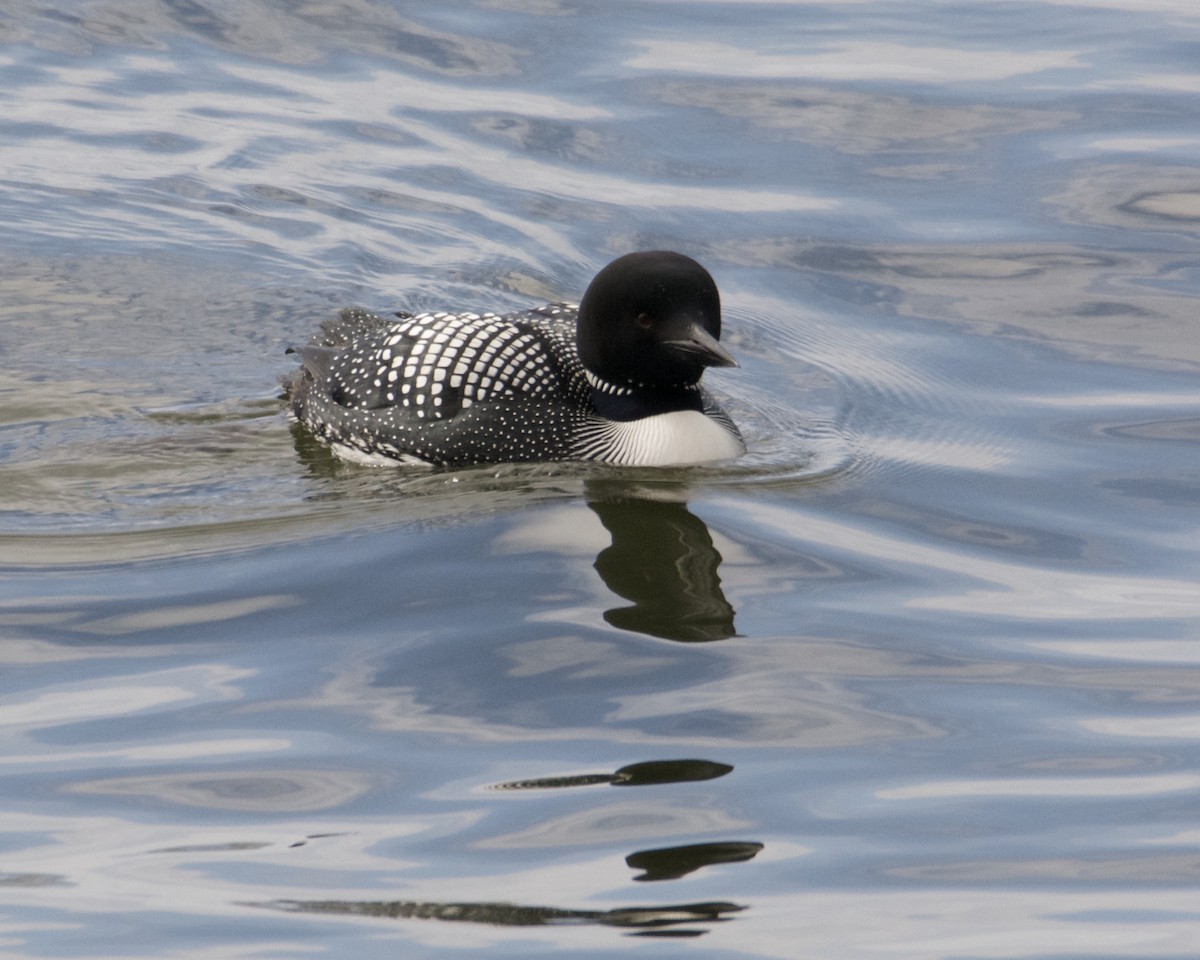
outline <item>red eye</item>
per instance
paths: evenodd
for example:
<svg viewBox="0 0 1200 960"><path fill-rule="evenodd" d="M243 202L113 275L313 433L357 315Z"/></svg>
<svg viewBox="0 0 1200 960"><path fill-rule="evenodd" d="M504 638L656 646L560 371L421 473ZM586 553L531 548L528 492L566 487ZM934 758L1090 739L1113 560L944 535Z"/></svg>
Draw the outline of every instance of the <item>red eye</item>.
<svg viewBox="0 0 1200 960"><path fill-rule="evenodd" d="M648 313L640 313L636 319L637 324L643 329L649 329L652 325L652 320Z"/></svg>

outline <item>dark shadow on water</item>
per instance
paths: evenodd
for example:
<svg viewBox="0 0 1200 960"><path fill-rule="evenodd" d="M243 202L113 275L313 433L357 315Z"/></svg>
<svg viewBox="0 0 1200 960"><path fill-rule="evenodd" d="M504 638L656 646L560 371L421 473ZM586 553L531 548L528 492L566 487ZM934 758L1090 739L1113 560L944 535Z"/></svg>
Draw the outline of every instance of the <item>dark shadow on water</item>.
<svg viewBox="0 0 1200 960"><path fill-rule="evenodd" d="M289 419L288 426L299 461L305 466L312 477L322 479L329 479L335 477L344 469L343 464L327 445L320 441L308 430L297 421ZM281 394L279 399L286 402L286 394Z"/></svg>

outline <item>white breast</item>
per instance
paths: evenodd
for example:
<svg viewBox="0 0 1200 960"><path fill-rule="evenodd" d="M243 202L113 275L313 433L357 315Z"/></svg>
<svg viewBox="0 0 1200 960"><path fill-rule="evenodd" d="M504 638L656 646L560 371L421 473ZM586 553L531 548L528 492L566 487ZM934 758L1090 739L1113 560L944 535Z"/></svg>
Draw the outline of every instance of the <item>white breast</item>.
<svg viewBox="0 0 1200 960"><path fill-rule="evenodd" d="M581 454L585 457L624 465L649 466L690 465L737 458L746 451L742 439L720 423L698 411L682 410L625 422L599 421L589 435Z"/></svg>

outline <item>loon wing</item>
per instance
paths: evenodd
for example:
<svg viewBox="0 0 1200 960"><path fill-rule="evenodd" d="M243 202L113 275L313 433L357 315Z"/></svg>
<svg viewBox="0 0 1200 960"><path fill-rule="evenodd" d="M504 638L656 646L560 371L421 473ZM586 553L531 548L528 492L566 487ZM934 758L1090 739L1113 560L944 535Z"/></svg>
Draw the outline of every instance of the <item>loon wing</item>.
<svg viewBox="0 0 1200 960"><path fill-rule="evenodd" d="M494 314L428 313L406 318L354 340L331 355L317 354L313 361L328 374L328 392L335 403L357 410L393 410L396 415L428 422L452 419L473 405L508 398L561 395L579 390L584 382L574 348L574 324L554 321L533 311L504 317Z"/></svg>
<svg viewBox="0 0 1200 960"><path fill-rule="evenodd" d="M310 345L295 350L304 365L293 375L292 411L320 437L338 448L403 460L413 458L433 463L569 459L571 440L590 411L588 388L575 348L575 308L568 305L553 305L519 314L428 313L386 321L361 311L346 311Z"/></svg>

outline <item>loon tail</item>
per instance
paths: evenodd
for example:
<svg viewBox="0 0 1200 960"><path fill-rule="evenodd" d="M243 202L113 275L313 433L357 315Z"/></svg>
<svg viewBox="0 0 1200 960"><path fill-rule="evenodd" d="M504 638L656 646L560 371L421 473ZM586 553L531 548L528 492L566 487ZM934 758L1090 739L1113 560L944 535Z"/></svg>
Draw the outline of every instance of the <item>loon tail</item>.
<svg viewBox="0 0 1200 960"><path fill-rule="evenodd" d="M297 355L300 359L306 372L316 381L323 381L328 377L333 359L338 352L335 348L309 345L301 347L289 347L284 353Z"/></svg>

